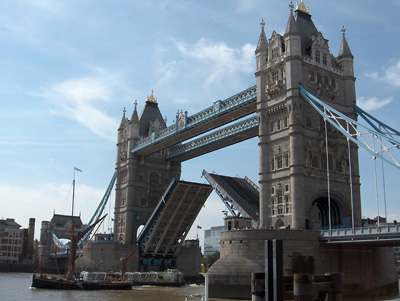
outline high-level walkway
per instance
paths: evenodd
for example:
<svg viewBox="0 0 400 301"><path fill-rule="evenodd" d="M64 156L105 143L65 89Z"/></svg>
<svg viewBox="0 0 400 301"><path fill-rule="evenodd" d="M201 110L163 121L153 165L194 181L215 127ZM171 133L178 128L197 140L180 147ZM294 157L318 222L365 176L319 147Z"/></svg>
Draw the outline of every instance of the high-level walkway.
<svg viewBox="0 0 400 301"><path fill-rule="evenodd" d="M131 152L136 155L142 156L146 156L172 146L226 124L244 117L256 111L256 85L224 100L218 100L213 105L198 113L191 116L187 116L187 112L183 113L177 115L176 123L158 132L155 132L150 136L137 142ZM251 137L258 135L258 124L254 124L253 133ZM176 150L169 158L170 159L178 157ZM238 132L236 129L236 136L238 136ZM238 137L239 141L242 139ZM232 130L227 131L232 132Z"/></svg>

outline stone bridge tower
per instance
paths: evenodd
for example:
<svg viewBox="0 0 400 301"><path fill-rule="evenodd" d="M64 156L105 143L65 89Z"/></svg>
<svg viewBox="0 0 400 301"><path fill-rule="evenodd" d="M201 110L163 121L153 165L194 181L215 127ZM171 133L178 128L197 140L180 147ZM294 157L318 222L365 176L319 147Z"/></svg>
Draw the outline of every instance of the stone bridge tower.
<svg viewBox="0 0 400 301"><path fill-rule="evenodd" d="M331 214L331 227L350 226L354 217L355 226L361 226L360 182L359 177L357 147L352 143L350 153L351 163L350 167L347 140L324 120L307 102L299 93L299 82L307 90L331 106L344 113L353 119L357 118L352 105L356 101L355 88L355 80L353 68L353 56L346 40L344 27L342 30L342 40L339 53L337 57L330 52L328 41L315 27L308 9L301 0L293 14L294 7L291 2L289 18L284 36L273 31L271 38L267 40L264 30L265 22L261 21L261 33L256 51L257 77L257 113L259 121L260 189L260 226L265 227L289 227L293 229L328 227L329 221L329 207ZM351 201L350 174L352 178L353 206ZM328 148L325 142L325 126L327 128ZM329 195L328 193L327 168L329 172Z"/></svg>
<svg viewBox="0 0 400 301"><path fill-rule="evenodd" d="M130 120L125 117L125 108L118 132L116 167L116 188L114 222L114 240L129 243L136 243L137 232L139 227L145 224L155 208L173 178L180 179L181 171L181 163L173 161L165 161L165 155L166 151L161 151L145 157L132 155L130 151L138 140L149 136L154 132L166 128L166 123L159 110L157 100L153 94L147 97L146 104L138 117L137 104L135 100L135 107Z"/></svg>

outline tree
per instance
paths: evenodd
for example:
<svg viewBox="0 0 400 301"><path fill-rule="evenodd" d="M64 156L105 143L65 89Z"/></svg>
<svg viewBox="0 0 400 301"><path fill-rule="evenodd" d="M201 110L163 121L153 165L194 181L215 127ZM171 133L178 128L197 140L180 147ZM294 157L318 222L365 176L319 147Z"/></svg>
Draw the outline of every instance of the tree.
<svg viewBox="0 0 400 301"><path fill-rule="evenodd" d="M207 256L207 257L202 260L202 262L208 270L212 265L213 265L215 261L217 261L220 257L220 252L216 252L212 254Z"/></svg>

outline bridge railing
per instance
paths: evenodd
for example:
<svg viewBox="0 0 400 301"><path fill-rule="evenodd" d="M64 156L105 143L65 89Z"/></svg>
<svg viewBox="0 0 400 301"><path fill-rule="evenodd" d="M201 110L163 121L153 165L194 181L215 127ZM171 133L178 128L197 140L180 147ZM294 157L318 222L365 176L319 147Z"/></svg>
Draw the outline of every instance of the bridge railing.
<svg viewBox="0 0 400 301"><path fill-rule="evenodd" d="M400 234L400 225L396 224L391 225L373 226L368 227L346 228L326 230L320 230L320 238L324 239L335 238L355 236L366 236L378 234Z"/></svg>
<svg viewBox="0 0 400 301"><path fill-rule="evenodd" d="M211 106L191 116L185 116L185 122L183 127L178 126L177 124L179 117L178 115L176 123L158 132L153 132L150 136L140 140L134 146L133 152L141 151L154 143L163 141L177 134L181 130L196 126L227 112L241 107L256 100L257 85L250 87L243 91L224 100L218 100Z"/></svg>

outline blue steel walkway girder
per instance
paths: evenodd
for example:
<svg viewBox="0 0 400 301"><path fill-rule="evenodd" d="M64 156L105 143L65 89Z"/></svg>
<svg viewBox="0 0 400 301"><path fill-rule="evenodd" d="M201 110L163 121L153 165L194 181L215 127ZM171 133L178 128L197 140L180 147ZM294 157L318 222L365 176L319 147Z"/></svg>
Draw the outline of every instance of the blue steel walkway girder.
<svg viewBox="0 0 400 301"><path fill-rule="evenodd" d="M259 130L259 124L256 116L253 116L244 120L193 140L189 142L175 147L168 151L166 158L166 160L177 160L182 162L199 156L225 147L258 136Z"/></svg>
<svg viewBox="0 0 400 301"><path fill-rule="evenodd" d="M224 100L217 100L213 105L202 111L191 116L187 116L187 113L178 115L175 124L160 131L152 133L149 137L139 140L131 151L132 154L146 156L187 140L211 130L253 113L256 111L256 85Z"/></svg>

